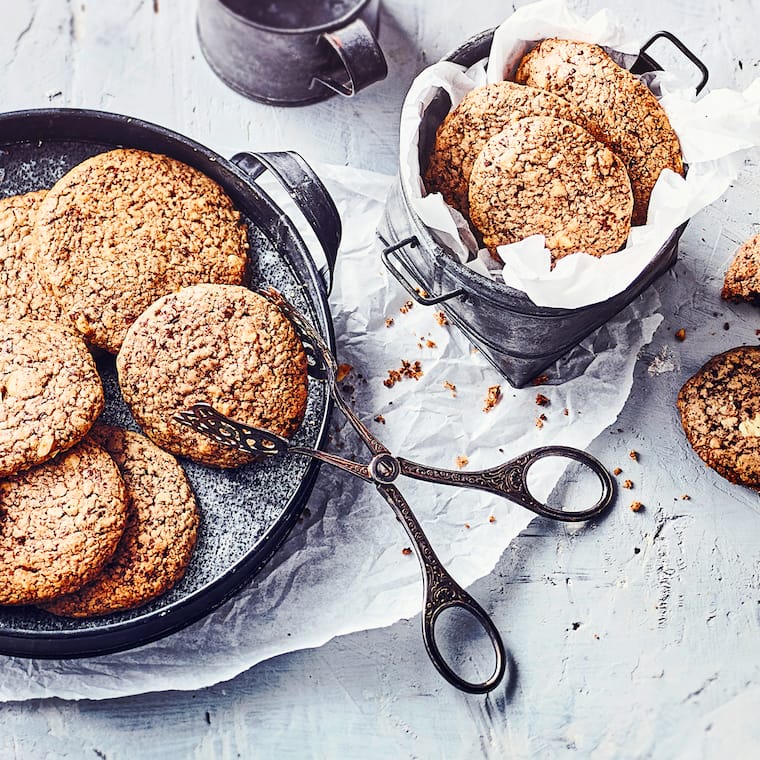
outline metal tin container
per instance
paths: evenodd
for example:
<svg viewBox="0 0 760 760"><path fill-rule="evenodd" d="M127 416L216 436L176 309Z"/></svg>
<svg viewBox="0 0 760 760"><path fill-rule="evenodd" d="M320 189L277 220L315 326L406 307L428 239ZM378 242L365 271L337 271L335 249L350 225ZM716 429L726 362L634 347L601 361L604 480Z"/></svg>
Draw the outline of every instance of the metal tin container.
<svg viewBox="0 0 760 760"><path fill-rule="evenodd" d="M279 2L252 2L248 0L200 0L197 23L199 39L204 56L215 73L230 87L249 98L272 105L297 106L321 101L335 94L351 97L365 87L387 77L387 64L376 38L378 32L380 0L290 0Z"/></svg>
<svg viewBox="0 0 760 760"><path fill-rule="evenodd" d="M378 228L378 236L383 246L382 255L385 264L414 300L425 306L440 305L450 321L460 329L506 379L515 387L522 387L629 304L676 262L679 240L686 227L686 222L675 229L650 263L627 289L603 302L576 309L537 307L523 292L481 275L460 263L456 256L437 241L413 209L401 182L398 178L389 194L384 215ZM433 146L437 129L452 106L446 93L442 91L431 102L423 117L420 136L420 156L423 161ZM631 61L630 70L637 74L660 70L660 66L645 52L656 39L667 38L697 66L703 76L696 91L703 89L707 79L707 68L671 33L660 32L648 41ZM495 30L489 30L470 39L445 59L469 67L488 57Z"/></svg>
<svg viewBox="0 0 760 760"><path fill-rule="evenodd" d="M341 233L340 219L330 196L308 165L296 153L240 154L228 160L186 137L141 120L115 114L75 109L49 109L0 114L0 197L51 187L65 172L88 157L121 146L164 154L195 167L223 187L245 219L252 252L247 279L249 287L275 286L305 312L334 351L334 338L327 297ZM186 574L173 589L142 607L91 619L62 619L32 607L0 607L0 653L26 657L59 658L90 656L130 648L160 638L197 620L225 601L265 565L295 524L313 488L318 469L316 461L300 459L288 461L258 461L234 470L219 470L181 460L202 510L198 543ZM279 178L314 229L329 263L319 272L296 226L254 181L266 168ZM306 416L294 440L319 449L325 442L332 404L322 383L310 383ZM113 357L103 355L97 360L106 395L105 421L137 429L119 392Z"/></svg>

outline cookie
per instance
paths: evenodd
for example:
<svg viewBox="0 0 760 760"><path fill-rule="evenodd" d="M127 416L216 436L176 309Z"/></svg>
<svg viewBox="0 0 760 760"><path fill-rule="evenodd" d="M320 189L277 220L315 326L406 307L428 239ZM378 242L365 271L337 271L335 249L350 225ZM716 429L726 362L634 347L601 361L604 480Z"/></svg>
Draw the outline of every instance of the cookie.
<svg viewBox="0 0 760 760"><path fill-rule="evenodd" d="M713 358L685 383L678 396L677 404L686 436L693 449L707 465L732 482L755 487L760 486L760 347L744 347L732 349Z"/></svg>
<svg viewBox="0 0 760 760"><path fill-rule="evenodd" d="M126 517L126 492L118 470L112 459L96 443L86 440L54 460L0 482L0 604L28 604L41 602L75 590L95 577L114 552L124 529Z"/></svg>
<svg viewBox="0 0 760 760"><path fill-rule="evenodd" d="M79 442L86 434L104 407L103 388L93 360L81 338L72 330L50 322L26 320L8 320L0 323L0 478L48 460Z"/></svg>
<svg viewBox="0 0 760 760"><path fill-rule="evenodd" d="M48 192L37 215L37 258L42 272L60 306L75 326L92 344L113 353L117 352L130 325L155 299L186 286L203 282L242 283L247 257L247 231L229 197L216 183L195 169L169 157L130 149L119 149L94 156L71 170Z"/></svg>
<svg viewBox="0 0 760 760"><path fill-rule="evenodd" d="M45 196L46 191L39 191L0 200L0 321L26 318L48 320L56 322L62 319L61 309L37 274L32 237L36 214Z"/></svg>
<svg viewBox="0 0 760 760"><path fill-rule="evenodd" d="M505 130L490 139L474 164L470 181L469 196L471 219L482 235L485 245L493 251L499 245L516 242L534 234L543 234L554 260L579 251L599 256L616 251L624 244L629 232L633 199L627 175L620 159L581 127L567 121L544 117L528 117L507 126Z"/></svg>
<svg viewBox="0 0 760 760"><path fill-rule="evenodd" d="M76 591L44 605L45 610L57 615L72 617L90 617L138 607L170 589L184 574L195 546L199 517L195 499L185 474L178 462L141 435L98 423L89 436L111 455L119 469L125 484L128 501L126 525L121 539L112 557L94 579Z"/></svg>
<svg viewBox="0 0 760 760"><path fill-rule="evenodd" d="M541 41L521 62L515 76L515 81L552 92L566 100L587 118L589 131L622 159L630 178L634 196L633 225L646 224L650 195L662 169L670 169L679 174L684 170L679 141L664 110L647 86L633 74L617 65L601 47L588 43L551 38Z"/></svg>
<svg viewBox="0 0 760 760"><path fill-rule="evenodd" d="M435 144L423 176L427 193L440 192L447 204L469 216L468 187L473 164L489 139L504 129L509 124L527 116L546 116L563 119L584 125L585 118L564 100L548 92L506 81L502 81L477 88L468 93L461 102L445 119L437 131Z"/></svg>
<svg viewBox="0 0 760 760"><path fill-rule="evenodd" d="M756 235L741 246L726 273L721 294L722 298L731 301L747 301L760 305L760 235Z"/></svg>
<svg viewBox="0 0 760 760"><path fill-rule="evenodd" d="M199 402L209 403L219 412L241 422L287 437L295 432L304 414L307 397L307 365L303 347L289 320L273 305L261 296L241 286L198 285L164 297L147 309L130 328L117 359L118 376L123 395L139 425L152 440L166 450L212 466L233 467L252 461L249 455L219 444L174 421L174 415Z"/></svg>

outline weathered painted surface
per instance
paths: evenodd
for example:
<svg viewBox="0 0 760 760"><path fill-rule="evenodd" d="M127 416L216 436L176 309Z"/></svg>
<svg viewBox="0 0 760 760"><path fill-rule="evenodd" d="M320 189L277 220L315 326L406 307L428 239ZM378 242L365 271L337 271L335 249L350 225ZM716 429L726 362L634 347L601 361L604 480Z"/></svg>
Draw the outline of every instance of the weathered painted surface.
<svg viewBox="0 0 760 760"><path fill-rule="evenodd" d="M536 521L510 546L495 571L472 589L478 598L486 599L517 660L511 688L488 698L463 696L442 683L421 652L416 620L336 640L318 650L294 653L263 664L227 683L195 693L157 694L113 701L70 703L55 700L1 705L0 758L90 757L340 757L361 754L368 757L683 757L752 756L760 747L757 710L760 705L760 503L756 494L734 487L705 469L684 443L673 404L679 385L710 355L731 346L759 341L760 312L748 306L726 306L717 297L724 267L739 242L759 230L760 175L754 162L724 198L693 220L683 240L680 264L658 283L665 322L638 362L634 392L617 423L596 441L591 452L623 470L635 484L608 519L583 529ZM392 68L388 80L351 101L334 100L303 110L277 110L253 104L227 90L207 69L194 38L194 4L185 0L125 0L119 3L51 0L21 0L3 7L0 28L0 103L3 110L50 105L92 107L132 114L175 128L227 154L252 146L262 149L296 148L312 161L346 164L388 173L395 171L398 115L404 92L414 74L472 33L499 22L514 4L484 0L386 0L381 37ZM616 10L642 38L664 27L677 33L709 64L712 86L745 87L760 71L756 36L760 12L754 0L609 1L572 3L584 13L606 5ZM645 510L634 515L626 506L634 498L646 504ZM673 338L681 326L687 331L684 343ZM638 464L627 456L631 448L641 453Z"/></svg>

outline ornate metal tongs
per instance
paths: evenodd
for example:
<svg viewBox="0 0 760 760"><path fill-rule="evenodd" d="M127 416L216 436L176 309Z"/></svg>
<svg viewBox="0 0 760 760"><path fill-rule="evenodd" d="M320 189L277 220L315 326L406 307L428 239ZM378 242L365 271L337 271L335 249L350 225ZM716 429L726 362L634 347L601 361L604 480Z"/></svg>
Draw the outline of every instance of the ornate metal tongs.
<svg viewBox="0 0 760 760"><path fill-rule="evenodd" d="M471 693L484 693L493 689L502 679L506 668L506 655L501 637L487 613L448 573L436 555L407 502L393 483L401 475L433 483L462 486L486 491L510 500L542 516L557 520L575 522L593 518L609 507L614 498L614 481L602 464L593 457L580 450L559 446L536 448L506 463L478 472L464 472L430 467L393 455L361 422L340 392L337 381L337 362L320 336L309 322L275 290L261 293L279 307L292 322L302 338L312 377L326 380L335 401L373 455L368 464L357 463L329 453L293 444L281 437L227 418L207 404L196 404L190 409L176 415L177 421L218 442L257 455L302 454L330 464L374 484L389 504L415 547L424 578L423 639L430 658L443 677L459 689ZM455 607L463 609L478 621L491 640L496 656L495 670L488 679L479 683L467 682L455 672L442 655L435 638L435 623L443 611ZM566 458L580 462L593 472L601 482L602 494L594 506L582 511L565 511L549 507L531 495L527 482L527 473L538 460L549 456Z"/></svg>

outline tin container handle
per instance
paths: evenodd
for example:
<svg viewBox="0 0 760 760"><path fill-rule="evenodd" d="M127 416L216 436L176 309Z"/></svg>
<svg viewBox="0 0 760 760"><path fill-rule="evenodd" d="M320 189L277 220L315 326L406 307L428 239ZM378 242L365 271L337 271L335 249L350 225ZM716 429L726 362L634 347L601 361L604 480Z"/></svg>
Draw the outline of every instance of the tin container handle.
<svg viewBox="0 0 760 760"><path fill-rule="evenodd" d="M368 86L386 78L388 71L387 62L375 36L363 19L357 19L341 29L323 33L320 38L321 44L329 45L337 56L345 72L345 78L337 79L333 72L325 72L315 75L312 81L312 87L316 84L320 84L345 97L352 97Z"/></svg>
<svg viewBox="0 0 760 760"><path fill-rule="evenodd" d="M461 288L435 296L430 295L419 285L415 285L409 278L414 274L402 259L398 258L398 265L391 259L392 255L398 257L398 251L407 245L412 248L419 247L419 241L416 236L412 236L382 250L381 255L384 264L416 302L425 306L433 306L457 297L465 297L465 290Z"/></svg>
<svg viewBox="0 0 760 760"><path fill-rule="evenodd" d="M342 226L339 213L327 189L314 171L299 153L292 151L281 152L242 152L232 156L231 161L247 173L251 180L255 180L268 169L283 186L313 229L326 257L326 266L320 272L325 283L327 294L331 292L335 266L342 234Z"/></svg>
<svg viewBox="0 0 760 760"><path fill-rule="evenodd" d="M670 32L666 31L659 31L651 37L648 41L644 43L640 49L638 58L631 70L635 73L639 73L638 68L647 52L647 51L658 39L666 39L674 45L688 60L694 64L701 74L701 78L699 83L696 87L696 94L700 93L708 82L709 76L709 71L707 67L680 39Z"/></svg>

